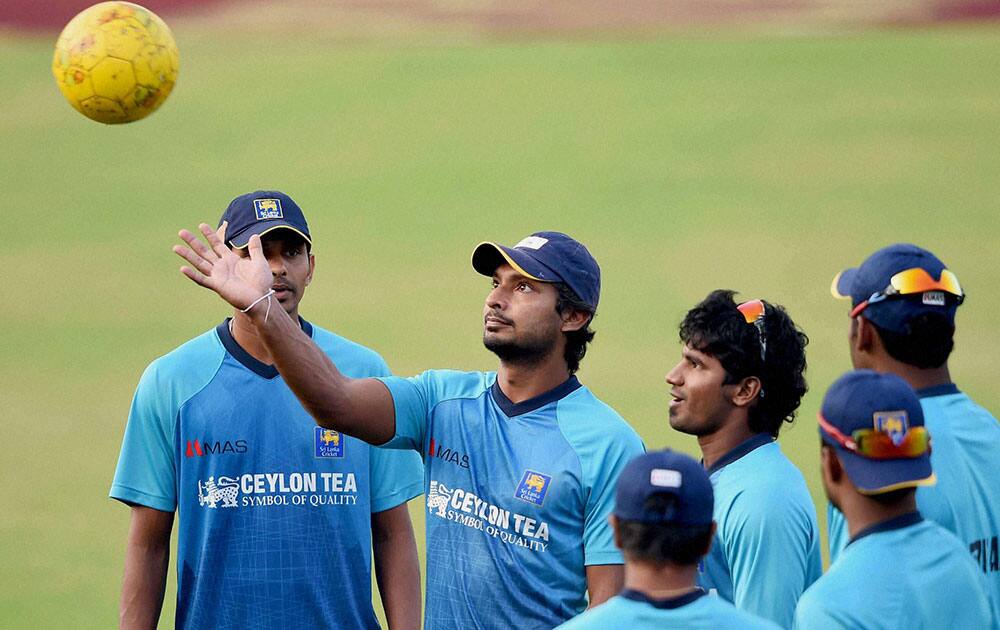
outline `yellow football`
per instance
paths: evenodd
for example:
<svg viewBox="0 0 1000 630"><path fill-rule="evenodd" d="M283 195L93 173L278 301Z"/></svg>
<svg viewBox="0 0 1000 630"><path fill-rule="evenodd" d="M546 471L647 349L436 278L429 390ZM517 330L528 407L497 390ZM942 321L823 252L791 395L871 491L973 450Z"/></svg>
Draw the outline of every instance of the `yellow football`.
<svg viewBox="0 0 1000 630"><path fill-rule="evenodd" d="M72 106L87 117L105 124L129 123L144 118L156 110L168 96L176 83L179 67L179 52L169 28L158 16L141 6L127 2L112 1L94 5L77 14L65 27L57 40L52 66L53 75L63 95Z"/></svg>

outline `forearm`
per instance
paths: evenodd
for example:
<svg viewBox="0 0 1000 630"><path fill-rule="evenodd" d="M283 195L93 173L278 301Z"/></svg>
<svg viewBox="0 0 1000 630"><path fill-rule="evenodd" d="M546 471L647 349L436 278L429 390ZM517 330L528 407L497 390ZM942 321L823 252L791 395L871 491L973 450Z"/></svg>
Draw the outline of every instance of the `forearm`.
<svg viewBox="0 0 1000 630"><path fill-rule="evenodd" d="M386 512L373 515L373 547L374 567L381 600L390 630L400 630L419 629L421 618L421 600L419 564L413 531L405 503Z"/></svg>
<svg viewBox="0 0 1000 630"><path fill-rule="evenodd" d="M619 593L622 589L624 584L624 570L623 565L618 564L614 565L589 565L585 567L590 608L600 605Z"/></svg>
<svg viewBox="0 0 1000 630"><path fill-rule="evenodd" d="M169 544L148 546L130 542L127 549L123 582L120 604L120 628L130 630L156 628L163 603L169 559Z"/></svg>
<svg viewBox="0 0 1000 630"><path fill-rule="evenodd" d="M325 353L304 333L299 325L274 301L268 315L264 304L255 307L249 314L282 377L304 407L320 426L340 431L374 444L383 444L394 436L395 420L392 399L384 385L371 379L352 379L343 375Z"/></svg>

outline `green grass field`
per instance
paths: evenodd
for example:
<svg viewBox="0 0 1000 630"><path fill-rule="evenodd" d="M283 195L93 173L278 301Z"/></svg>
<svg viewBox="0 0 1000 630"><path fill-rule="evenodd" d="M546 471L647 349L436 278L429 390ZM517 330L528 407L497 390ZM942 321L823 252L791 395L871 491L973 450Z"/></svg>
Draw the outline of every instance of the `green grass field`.
<svg viewBox="0 0 1000 630"><path fill-rule="evenodd" d="M0 257L7 285L0 300L0 403L5 440L0 459L0 627L109 628L115 623L128 509L106 498L133 389L146 363L218 322L228 311L220 301L182 278L171 250L177 229L216 220L233 195L270 186L290 192L307 211L317 244L318 271L302 309L305 317L379 350L400 375L435 367L489 369L497 362L480 345L481 304L489 283L468 265L472 247L483 238L512 242L537 229L564 229L589 244L604 269L604 290L594 346L583 364L581 379L632 422L651 448L669 446L695 453L695 441L668 429L663 376L679 357L676 328L686 308L719 286L784 304L809 335L810 393L780 443L805 474L818 506L822 506L813 418L826 385L848 367L846 306L828 297L833 274L890 241L913 241L935 250L957 272L970 297L961 310L952 372L960 386L988 407L1000 410L997 376L1000 248L996 173L1000 167L1000 32L996 27L877 31L837 36L705 35L648 37L640 41L562 39L400 44L331 42L315 35L257 38L188 24L175 30L181 50L181 80L163 110L137 124L111 128L87 121L63 102L48 71L52 40L0 38L0 173L6 238ZM173 572L163 622L172 625ZM413 505L417 526L422 530L422 506Z"/></svg>

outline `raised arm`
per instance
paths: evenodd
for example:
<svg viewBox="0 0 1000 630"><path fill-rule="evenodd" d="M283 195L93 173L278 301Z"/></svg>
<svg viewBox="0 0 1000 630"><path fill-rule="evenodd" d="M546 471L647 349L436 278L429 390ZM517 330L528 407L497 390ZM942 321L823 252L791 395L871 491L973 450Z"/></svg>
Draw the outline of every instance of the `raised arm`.
<svg viewBox="0 0 1000 630"><path fill-rule="evenodd" d="M270 295L258 302L247 313L256 327L279 372L305 408L321 426L339 431L377 445L387 442L395 434L395 412L392 398L387 388L376 379L352 379L342 375L326 354L303 331ZM199 227L208 244L184 229L178 234L189 246L176 245L172 250L191 265L182 267L181 271L194 282L213 291L236 308L243 310L270 291L273 279L258 236L252 236L248 245L249 257L240 257L229 249L210 226L202 223Z"/></svg>

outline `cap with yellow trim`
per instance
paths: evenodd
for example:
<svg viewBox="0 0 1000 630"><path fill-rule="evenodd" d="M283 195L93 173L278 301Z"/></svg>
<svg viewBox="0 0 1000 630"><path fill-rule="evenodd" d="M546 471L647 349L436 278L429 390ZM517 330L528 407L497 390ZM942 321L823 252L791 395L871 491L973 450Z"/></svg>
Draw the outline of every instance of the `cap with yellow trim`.
<svg viewBox="0 0 1000 630"><path fill-rule="evenodd" d="M826 392L821 408L821 418L836 432L849 437L864 429L886 434L895 443L904 443L908 432L924 425L924 416L918 397L909 384L897 375L864 369L848 372L835 381ZM820 424L819 430L822 442L834 448L850 480L862 494L879 494L903 488L931 485L937 481L931 467L929 448L914 456L882 457L866 456L858 449L850 450Z"/></svg>
<svg viewBox="0 0 1000 630"><path fill-rule="evenodd" d="M583 302L596 312L600 294L600 269L596 261L584 245L564 233L551 231L543 231L532 234L511 247L488 241L480 243L472 253L472 265L476 271L490 277L501 264L509 264L520 274L531 279L551 283L566 283Z"/></svg>
<svg viewBox="0 0 1000 630"><path fill-rule="evenodd" d="M227 222L226 233L223 240L231 246L240 249L247 246L251 236L256 235L262 236L276 229L282 228L291 230L302 236L311 247L312 243L307 222L300 208L289 196L282 192L258 190L254 192L241 195L233 199L220 219L219 226Z"/></svg>

